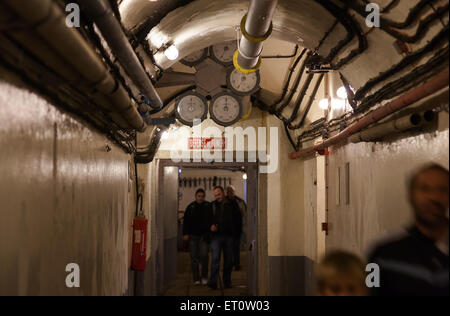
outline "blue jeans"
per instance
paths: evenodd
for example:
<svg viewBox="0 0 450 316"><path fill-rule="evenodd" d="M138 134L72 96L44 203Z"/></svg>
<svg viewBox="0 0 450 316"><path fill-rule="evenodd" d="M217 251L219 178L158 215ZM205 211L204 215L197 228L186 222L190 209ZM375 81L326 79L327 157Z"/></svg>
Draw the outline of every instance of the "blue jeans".
<svg viewBox="0 0 450 316"><path fill-rule="evenodd" d="M221 254L223 250L224 256L223 279L224 286L231 286L231 277L233 266L233 238L230 236L221 235L213 236L211 246L212 255L211 274L210 284L216 285L219 277L220 270Z"/></svg>
<svg viewBox="0 0 450 316"><path fill-rule="evenodd" d="M209 246L207 242L203 238L199 236L195 236L191 235L189 241L189 245L191 257L191 262L193 277L194 281L199 281L202 279L208 279L209 251ZM201 265L201 271L199 270Z"/></svg>

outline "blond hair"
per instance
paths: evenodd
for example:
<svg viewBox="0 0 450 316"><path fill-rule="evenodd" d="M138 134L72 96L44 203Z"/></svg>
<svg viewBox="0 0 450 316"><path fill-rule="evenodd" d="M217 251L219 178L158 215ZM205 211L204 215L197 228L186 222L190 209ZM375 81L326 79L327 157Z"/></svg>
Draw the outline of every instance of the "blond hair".
<svg viewBox="0 0 450 316"><path fill-rule="evenodd" d="M343 251L335 251L325 256L318 266L316 274L317 280L318 291L321 291L328 286L328 280L337 276L346 278L347 279L352 279L363 286L365 285L366 273L365 274L366 263L359 257L351 253Z"/></svg>

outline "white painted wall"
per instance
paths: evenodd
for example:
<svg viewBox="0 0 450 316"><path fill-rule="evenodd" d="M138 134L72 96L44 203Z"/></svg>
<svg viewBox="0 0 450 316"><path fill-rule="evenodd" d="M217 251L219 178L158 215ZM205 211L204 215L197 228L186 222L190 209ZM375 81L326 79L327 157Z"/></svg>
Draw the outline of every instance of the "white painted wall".
<svg viewBox="0 0 450 316"><path fill-rule="evenodd" d="M304 197L303 183L304 173L304 163L300 160L290 160L287 154L293 150L284 134L284 130L282 130L280 121L270 115L267 120L269 126L277 126L280 128L279 153L279 167L277 172L267 175L268 182L267 207L268 243L268 256L300 256L304 255L305 249L305 236L307 231L305 226Z"/></svg>
<svg viewBox="0 0 450 316"><path fill-rule="evenodd" d="M447 128L439 132L406 138L390 143L368 143L350 144L337 150L330 157L330 190L329 194L330 208L329 212L330 234L327 240L327 250L336 249L347 249L363 256L374 242L388 235L403 229L412 223L412 211L407 200L406 180L412 170L427 162L436 162L448 168L449 164L449 132ZM350 163L350 204L346 206L344 176L341 177L341 205L336 205L338 190L336 185L337 170L339 166L344 172L346 163ZM448 123L448 115L444 114L440 118Z"/></svg>
<svg viewBox="0 0 450 316"><path fill-rule="evenodd" d="M124 295L128 289L129 247L128 195L129 191L128 156L119 148L109 142L107 138L56 109L44 99L23 89L0 82L0 188L1 214L0 229L0 295ZM69 262L79 264L81 272L81 288L70 289L66 287L66 266ZM107 144L113 149L109 153L105 148Z"/></svg>

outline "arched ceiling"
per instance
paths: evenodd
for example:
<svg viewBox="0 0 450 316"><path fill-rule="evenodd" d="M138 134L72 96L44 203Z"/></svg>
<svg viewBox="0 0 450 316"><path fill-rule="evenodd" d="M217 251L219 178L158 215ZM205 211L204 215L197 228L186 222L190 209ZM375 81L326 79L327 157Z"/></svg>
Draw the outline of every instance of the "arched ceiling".
<svg viewBox="0 0 450 316"><path fill-rule="evenodd" d="M248 1L236 0L197 0L173 10L163 18L159 24L152 28L148 36L151 49L155 52L155 61L163 69L169 68L180 59L202 48L221 42L237 39L237 31L242 18L248 12ZM273 37L303 46L310 49L314 49L336 20L330 13L314 0L280 0L273 22L274 26ZM122 3L121 12L124 25L130 30L134 30L153 14L155 14L155 2L139 0L127 0ZM165 47L174 43L181 53L178 60L172 62L166 58L162 51ZM345 37L345 30L341 27L332 35L338 38ZM172 0L172 5L176 4Z"/></svg>
<svg viewBox="0 0 450 316"><path fill-rule="evenodd" d="M364 14L357 13L354 8L346 9L344 0L280 0L273 19L274 31L266 46L273 39L289 42L313 50L320 46L319 53L325 66L328 62L345 77L350 85L356 90L363 88L363 92L359 93L358 102L373 92L379 92L382 96L377 96L377 102L389 98L383 89L392 89L387 82L398 78L415 67L424 63L434 54L436 49L449 44L441 39L436 39L438 34L444 34L443 24L448 20L448 0L432 0L439 9L426 5L427 1L397 1L395 6L382 15L388 20L401 25L406 24L396 31L401 37L414 38L414 34L424 34L406 45L411 54L415 53L414 62L407 59L403 51L395 46L401 39L385 28L371 28L366 25ZM141 41L148 39L156 64L164 70L171 67L184 57L205 47L237 38L241 20L248 10L249 1L237 0L123 0L120 4L120 11L123 25ZM164 54L164 49L174 44L180 52L178 60L169 61ZM393 2L389 0L379 0L380 7L385 9ZM269 60L264 63L274 69L278 66L275 61ZM447 5L447 14L437 18L437 12L443 10ZM428 48L430 40L437 43L434 48ZM393 95L402 89L396 88Z"/></svg>

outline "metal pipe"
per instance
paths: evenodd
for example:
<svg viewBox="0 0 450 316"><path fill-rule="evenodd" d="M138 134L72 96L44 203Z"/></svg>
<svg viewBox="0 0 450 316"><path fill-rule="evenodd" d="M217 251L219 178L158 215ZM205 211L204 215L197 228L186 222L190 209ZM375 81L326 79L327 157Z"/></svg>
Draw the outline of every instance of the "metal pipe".
<svg viewBox="0 0 450 316"><path fill-rule="evenodd" d="M275 113L279 104L283 101L286 96L289 89L293 74L297 68L297 67L304 55L307 51L307 49L303 49L301 53L295 61L293 65L290 69L288 69L289 72L288 77L281 96L280 97L274 104L269 107L271 114ZM298 87L294 88L297 89L297 88Z"/></svg>
<svg viewBox="0 0 450 316"><path fill-rule="evenodd" d="M396 30L397 29L405 29L418 19L419 14L431 3L436 1L422 0L412 8L407 18L404 22L397 22L381 17L381 29L390 35L397 39L407 43L415 43L423 38L431 25L435 20L439 19L449 11L449 7L448 4L436 10L436 11L420 21L416 32L413 36L406 35ZM360 15L365 18L368 14L365 10L365 5L358 1L340 0L354 10Z"/></svg>
<svg viewBox="0 0 450 316"><path fill-rule="evenodd" d="M377 122L391 114L414 103L419 101L448 86L449 82L449 69L447 69L424 84L415 88L404 95L399 97L367 115L357 122L349 126L345 130L334 136L314 146L307 148L295 153L289 155L290 159L294 159L303 158L312 154L318 151L323 150L331 146L341 142L370 125Z"/></svg>
<svg viewBox="0 0 450 316"><path fill-rule="evenodd" d="M154 159L161 143L161 139L162 135L167 129L167 127L162 126L160 127L155 127L151 134L150 139L150 143L144 148L139 148L135 156L135 164L147 164L151 163Z"/></svg>
<svg viewBox="0 0 450 316"><path fill-rule="evenodd" d="M288 119L287 124L291 124L294 120L295 121L298 115L299 110L309 88L314 76L313 74L309 74L300 92L297 100L290 118Z"/></svg>
<svg viewBox="0 0 450 316"><path fill-rule="evenodd" d="M345 38L340 41L334 48L332 48L328 56L323 60L322 64L331 64L333 70L338 70L347 64L357 56L363 53L368 47L368 42L359 24L348 12L347 8L342 8L331 1L327 0L314 0L321 5L336 18L339 22L346 30L347 34ZM352 42L355 35L358 39L358 48L353 50L345 57L335 62L332 61L338 56L343 49ZM330 30L325 35L325 36L319 44L319 48L323 43L323 42L335 27L335 23Z"/></svg>
<svg viewBox="0 0 450 316"><path fill-rule="evenodd" d="M409 13L406 20L399 22L395 21L382 17L381 20L381 24L391 28L402 29L408 28L413 23L418 20L419 16L426 8L429 3L437 2L437 0L419 0L411 9L410 7ZM340 0L354 10L359 14L365 18L366 18L367 14L366 9L366 5L360 1L351 0ZM387 8L392 5L388 5Z"/></svg>
<svg viewBox="0 0 450 316"><path fill-rule="evenodd" d="M81 90L90 95L95 103L112 112L110 114L113 119L121 128L145 131L146 125L124 88L113 77L95 52L76 29L66 27L66 17L57 3L50 0L5 0L4 3L30 25L38 26L18 32L11 32L11 36L21 38L26 34L32 41L28 44L26 38L24 45L45 64L68 82L76 86Z"/></svg>
<svg viewBox="0 0 450 316"><path fill-rule="evenodd" d="M312 105L316 97L318 91L325 75L326 74L321 74L317 81L315 86L310 96L310 98L307 104L304 112L300 121L297 125L293 126L289 126L289 129L292 130L300 129L304 124L308 115Z"/></svg>
<svg viewBox="0 0 450 316"><path fill-rule="evenodd" d="M88 15L91 20L97 25L106 41L114 54L118 59L127 73L134 83L149 100L152 108L157 109L162 107L163 103L153 84L148 76L116 17L114 15L110 4L105 0L77 0Z"/></svg>
<svg viewBox="0 0 450 316"><path fill-rule="evenodd" d="M189 91L195 90L197 87L196 85L192 85L177 92L169 97L165 100L164 101L164 106L162 110L154 110L149 113L152 114L156 114L160 112L164 109L168 107L172 102L180 96Z"/></svg>
<svg viewBox="0 0 450 316"><path fill-rule="evenodd" d="M259 68L261 61L261 56L263 48L263 42L271 35L272 29L272 21L275 10L278 4L278 0L251 0L248 13L243 19L241 23L242 38L241 39L239 48L235 55L234 62L235 68L244 73L255 71Z"/></svg>
<svg viewBox="0 0 450 316"><path fill-rule="evenodd" d="M353 143L366 142L371 142L394 133L402 132L425 125L427 125L437 120L436 114L431 110L423 112L419 112L407 115L401 118L385 123L381 124L369 129L360 132L356 134L351 136L349 140Z"/></svg>
<svg viewBox="0 0 450 316"><path fill-rule="evenodd" d="M281 115L284 110L290 103L294 97L300 84L302 78L304 73L305 73L306 67L307 62L310 55L310 52L308 52L307 56L303 62L301 67L297 75L296 80L293 87L292 88L287 100L283 103L282 103L278 109L276 109L275 113L277 116L281 116Z"/></svg>
<svg viewBox="0 0 450 316"><path fill-rule="evenodd" d="M389 135L396 133L407 131L407 130L421 126L424 122L421 115L418 113L414 113L392 121L384 123L360 132L351 136L348 140L353 143L365 142L369 142L377 140Z"/></svg>
<svg viewBox="0 0 450 316"><path fill-rule="evenodd" d="M426 111L421 114L425 124L428 124L433 122L437 120L437 115L434 111L430 110Z"/></svg>

